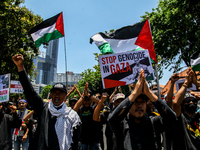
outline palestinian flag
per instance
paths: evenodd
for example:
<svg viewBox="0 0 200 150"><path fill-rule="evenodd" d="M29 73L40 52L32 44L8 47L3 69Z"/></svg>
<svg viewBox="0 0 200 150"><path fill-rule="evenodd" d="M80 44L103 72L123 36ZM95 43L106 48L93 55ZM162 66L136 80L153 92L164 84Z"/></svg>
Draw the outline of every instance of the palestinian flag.
<svg viewBox="0 0 200 150"><path fill-rule="evenodd" d="M191 55L191 66L194 72L195 71L200 71L200 51L198 51L194 53Z"/></svg>
<svg viewBox="0 0 200 150"><path fill-rule="evenodd" d="M147 19L146 21L140 22L133 25L123 27L114 31L110 33L104 33L100 32L94 35L90 38L90 43L92 44L93 40L102 53L103 54L112 53L116 53L123 52L132 51L139 48L146 49L148 49L151 59L152 63L157 63L153 42L151 33L149 21Z"/></svg>
<svg viewBox="0 0 200 150"><path fill-rule="evenodd" d="M57 39L64 36L64 32L63 17L62 12L53 17L46 20L34 27L30 30L30 33L35 43L35 46L38 47L43 43L49 42L50 40Z"/></svg>

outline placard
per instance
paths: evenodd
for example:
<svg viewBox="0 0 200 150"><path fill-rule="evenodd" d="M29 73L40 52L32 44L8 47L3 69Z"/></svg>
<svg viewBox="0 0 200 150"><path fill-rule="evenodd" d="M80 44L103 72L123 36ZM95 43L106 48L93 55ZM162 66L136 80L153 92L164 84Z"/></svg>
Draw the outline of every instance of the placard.
<svg viewBox="0 0 200 150"><path fill-rule="evenodd" d="M143 69L145 73L146 80L154 80L154 74L152 65L150 59L148 50L142 50L138 51L134 51L121 53L110 54L99 56L99 60L101 73L102 78L103 86L104 89L118 86L127 85L136 82L138 79L141 68L143 68Z"/></svg>
<svg viewBox="0 0 200 150"><path fill-rule="evenodd" d="M0 102L4 102L9 101L9 92L10 78L10 74L3 74L5 75L0 75Z"/></svg>

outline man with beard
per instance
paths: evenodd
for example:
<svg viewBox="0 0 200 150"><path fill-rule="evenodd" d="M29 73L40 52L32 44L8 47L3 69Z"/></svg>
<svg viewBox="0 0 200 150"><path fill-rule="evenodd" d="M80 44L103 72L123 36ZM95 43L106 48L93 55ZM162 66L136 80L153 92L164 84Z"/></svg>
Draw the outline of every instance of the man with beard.
<svg viewBox="0 0 200 150"><path fill-rule="evenodd" d="M116 138L121 138L121 143L117 148L120 150L161 150L161 140L160 135L165 129L170 127L170 125L174 123L176 119L175 113L173 111L168 105L157 97L148 87L147 82L145 79L144 71L145 70L141 69L138 80L135 87L134 91L124 100L123 100L109 116L108 120L114 133L123 132L123 136L119 137L116 136ZM160 116L153 117L149 117L145 114L146 110L147 100L150 99L153 103L160 114Z"/></svg>
<svg viewBox="0 0 200 150"><path fill-rule="evenodd" d="M29 104L36 114L38 118L38 126L34 138L32 142L29 146L29 150L68 150L72 145L73 149L77 149L77 145L78 139L75 137L78 137L78 130L76 130L77 126L81 123L79 116L72 108L66 106L64 102L66 100L67 94L66 86L60 83L56 83L51 90L51 96L52 100L46 103L36 92L33 88L29 80L25 70L23 62L24 60L22 54L18 54L12 57L13 61L17 67L19 75L19 79L24 90L25 95Z"/></svg>
<svg viewBox="0 0 200 150"><path fill-rule="evenodd" d="M197 87L198 89L199 87L199 82L198 84L194 73L190 67L187 69L187 73L185 77L185 82L177 93L173 102L173 108L178 118L177 124L176 125L176 129L178 136L178 141L179 149L182 150L198 150L200 147L200 138L198 120L199 119L195 114L197 107L197 101L196 97L192 95L188 92L186 92L189 85L191 83L195 84Z"/></svg>

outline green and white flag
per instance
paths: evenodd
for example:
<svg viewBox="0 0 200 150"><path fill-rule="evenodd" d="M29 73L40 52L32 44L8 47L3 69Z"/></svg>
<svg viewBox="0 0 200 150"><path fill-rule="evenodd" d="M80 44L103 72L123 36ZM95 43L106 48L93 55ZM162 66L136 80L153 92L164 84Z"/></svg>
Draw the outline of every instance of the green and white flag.
<svg viewBox="0 0 200 150"><path fill-rule="evenodd" d="M46 20L34 27L30 30L30 33L35 43L35 46L38 47L43 43L49 42L50 40L57 39L64 36L64 32L63 17L62 12Z"/></svg>
<svg viewBox="0 0 200 150"><path fill-rule="evenodd" d="M194 72L195 71L200 71L200 51L196 51L198 52L193 53L191 57L191 66Z"/></svg>

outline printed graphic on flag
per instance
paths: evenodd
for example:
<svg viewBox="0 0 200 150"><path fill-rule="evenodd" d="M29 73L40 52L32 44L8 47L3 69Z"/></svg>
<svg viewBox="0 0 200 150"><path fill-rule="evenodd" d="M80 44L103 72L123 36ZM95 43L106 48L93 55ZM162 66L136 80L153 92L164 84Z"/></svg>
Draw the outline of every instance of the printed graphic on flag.
<svg viewBox="0 0 200 150"><path fill-rule="evenodd" d="M50 40L57 39L64 36L64 32L63 17L62 12L53 17L46 20L34 27L30 30L30 33L35 43L35 46L38 47L43 43L49 42Z"/></svg>
<svg viewBox="0 0 200 150"><path fill-rule="evenodd" d="M118 86L127 85L137 81L138 79L141 68L144 70L145 74L146 80L154 80L154 74L152 66L149 55L148 50L141 50L139 51L135 51L120 53L110 54L99 56L99 60L101 73L102 78L103 86L104 89Z"/></svg>
<svg viewBox="0 0 200 150"><path fill-rule="evenodd" d="M110 33L104 33L100 32L94 35L90 38L90 43L94 42L102 53L102 54L106 54L123 52L132 51L138 48L147 49L148 49L151 59L152 63L157 63L153 42L151 33L149 21L147 19L146 21L140 22L133 25L123 27L114 31Z"/></svg>

